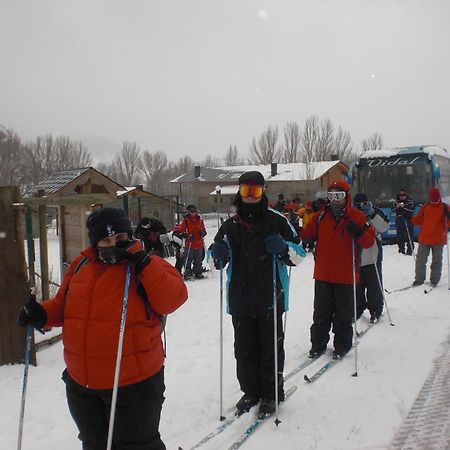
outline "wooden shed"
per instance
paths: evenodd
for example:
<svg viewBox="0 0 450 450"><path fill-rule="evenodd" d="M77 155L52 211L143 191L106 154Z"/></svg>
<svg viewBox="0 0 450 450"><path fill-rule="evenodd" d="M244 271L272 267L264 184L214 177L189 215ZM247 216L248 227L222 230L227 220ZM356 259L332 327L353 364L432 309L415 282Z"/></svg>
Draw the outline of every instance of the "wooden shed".
<svg viewBox="0 0 450 450"><path fill-rule="evenodd" d="M110 206L124 208L135 227L142 216L158 217L169 227L173 226L174 216L178 204L170 198L165 198L144 191L138 187L127 188L91 167L83 168L57 172L44 180L27 192L28 196L23 202L28 206L37 206L54 207L57 211L57 227L60 245L61 274L68 264L79 254L81 250L89 245L87 230L85 225L87 216L95 209L105 206ZM41 196L36 198L38 191Z"/></svg>

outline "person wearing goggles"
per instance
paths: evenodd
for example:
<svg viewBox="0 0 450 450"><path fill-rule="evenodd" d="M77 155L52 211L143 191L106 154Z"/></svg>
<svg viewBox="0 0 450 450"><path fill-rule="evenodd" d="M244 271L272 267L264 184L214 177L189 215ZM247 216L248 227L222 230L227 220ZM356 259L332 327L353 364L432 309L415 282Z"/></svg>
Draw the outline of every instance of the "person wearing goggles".
<svg viewBox="0 0 450 450"><path fill-rule="evenodd" d="M276 388L279 402L284 399L283 379L282 374L285 360L282 315L287 309L289 290L287 272L287 265L296 265L305 254L299 243L298 236L293 227L284 216L268 207L268 199L265 193L265 180L260 172L253 171L242 174L239 180L239 190L235 198L236 213L221 225L211 247L211 254L216 268L223 269L226 264L228 277L227 288L228 311L231 315L234 329L235 351L238 381L244 394L236 404L237 412L242 413L260 402L259 410L261 414L273 413L276 409L275 396ZM277 331L275 337L274 328L274 280L273 263L276 267ZM275 356L278 364L278 386L275 382ZM273 351L275 339L277 344L277 352Z"/></svg>
<svg viewBox="0 0 450 450"><path fill-rule="evenodd" d="M412 285L417 286L421 285L425 282L427 269L426 267L429 255L431 250L432 256L431 270L430 277L430 285L435 288L441 279L443 250L445 244L448 245L447 234L450 224L450 206L442 201L440 191L436 186L429 191L429 202L422 206L417 215L412 218L412 223L420 227L420 232L418 238L419 243L415 266L415 279Z"/></svg>
<svg viewBox="0 0 450 450"><path fill-rule="evenodd" d="M393 215L395 215L395 219L397 235L398 252L402 254L411 255L413 254L414 247L413 240L413 229L412 218L415 208L415 203L407 194L406 189L400 189L397 195L396 200L392 209ZM404 251L406 246L406 252Z"/></svg>
<svg viewBox="0 0 450 450"><path fill-rule="evenodd" d="M383 311L384 298L382 288L382 250L381 233L385 232L389 227L389 219L380 208L374 206L369 200L366 194L361 192L356 194L353 200L353 206L361 211L366 217L368 222L374 227L376 234L374 244L369 248L363 249L361 253L360 270L360 280L357 289L357 320L367 308L370 313L370 322L374 323L378 321Z"/></svg>
<svg viewBox="0 0 450 450"><path fill-rule="evenodd" d="M356 259L360 248L370 248L374 243L375 229L366 221L366 217L362 212L351 206L350 187L347 182L339 180L330 184L327 194L327 203L322 209L315 213L305 227L301 230L300 235L303 241L315 243L315 265L314 269L315 287L313 322L310 331L311 348L310 353L310 358L316 358L326 351L331 327L333 325L334 339L334 358L342 358L352 347L353 332L352 321L354 313L354 304L353 291L354 287L359 281L358 265Z"/></svg>

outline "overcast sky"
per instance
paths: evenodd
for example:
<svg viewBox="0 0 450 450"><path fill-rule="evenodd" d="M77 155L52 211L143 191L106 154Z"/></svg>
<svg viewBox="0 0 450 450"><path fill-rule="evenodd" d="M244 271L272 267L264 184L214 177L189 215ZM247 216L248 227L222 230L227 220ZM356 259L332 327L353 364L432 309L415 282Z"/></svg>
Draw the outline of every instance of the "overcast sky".
<svg viewBox="0 0 450 450"><path fill-rule="evenodd" d="M361 140L376 131L383 136L386 146L437 144L450 149L450 0L444 0L48 0L0 0L0 124L13 129L25 140L44 133L61 134L84 140L97 158L111 158L124 140L136 141L143 150L163 150L173 162L186 153L198 161L206 154L223 157L230 144L238 146L240 156L246 156L252 137L257 136L269 125L278 125L281 131L287 120L293 120L302 125L308 116L327 117L351 133L356 149Z"/></svg>

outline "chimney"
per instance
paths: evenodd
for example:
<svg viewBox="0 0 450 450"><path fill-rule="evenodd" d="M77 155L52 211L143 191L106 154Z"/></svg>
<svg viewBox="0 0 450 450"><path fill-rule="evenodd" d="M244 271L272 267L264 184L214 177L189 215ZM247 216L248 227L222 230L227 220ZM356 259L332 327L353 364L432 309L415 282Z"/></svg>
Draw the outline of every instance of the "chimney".
<svg viewBox="0 0 450 450"><path fill-rule="evenodd" d="M194 178L199 178L200 176L200 166L194 166Z"/></svg>
<svg viewBox="0 0 450 450"><path fill-rule="evenodd" d="M275 162L276 163L271 163L271 175L272 177L277 175L277 163Z"/></svg>
<svg viewBox="0 0 450 450"><path fill-rule="evenodd" d="M331 161L338 161L339 159L339 155L337 154L332 154L331 157Z"/></svg>

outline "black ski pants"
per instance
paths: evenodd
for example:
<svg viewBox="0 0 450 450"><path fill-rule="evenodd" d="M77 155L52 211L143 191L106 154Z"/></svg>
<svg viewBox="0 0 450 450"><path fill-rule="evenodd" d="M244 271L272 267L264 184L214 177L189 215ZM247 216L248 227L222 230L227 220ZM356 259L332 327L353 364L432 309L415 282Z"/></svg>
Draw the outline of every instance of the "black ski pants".
<svg viewBox="0 0 450 450"><path fill-rule="evenodd" d="M275 400L275 381L274 340L274 323L273 312L266 315L256 317L238 316L232 315L235 339L234 347L237 366L237 376L241 389L245 394L256 397ZM278 395L279 401L284 401L283 375L285 355L284 348L284 337L281 312L277 318L278 386Z"/></svg>
<svg viewBox="0 0 450 450"><path fill-rule="evenodd" d="M413 230L414 226L411 221L411 219L404 218L403 216L398 216L396 219L397 239L398 247L400 253L405 253L405 244L406 246L406 253L411 255L414 249L413 234Z"/></svg>
<svg viewBox="0 0 450 450"><path fill-rule="evenodd" d="M313 317L313 323L310 329L311 336L312 350L316 352L320 352L325 351L329 338L329 334L332 323L333 324L334 340L334 347L336 352L340 354L344 354L350 350L352 346L353 331L352 322L354 306L353 285L331 283L317 280L316 279L315 286L314 310Z"/></svg>
<svg viewBox="0 0 450 450"><path fill-rule="evenodd" d="M164 397L164 367L157 374L141 382L118 388L112 446L112 450L166 450L165 446L161 439L159 431L160 414ZM107 440L112 393L112 389L98 390L86 388L75 382L65 369L63 373L63 379L66 384L66 394L70 412L78 428L83 450L106 450Z"/></svg>
<svg viewBox="0 0 450 450"><path fill-rule="evenodd" d="M381 262L376 265L372 264L363 266L359 268L360 280L357 289L357 319L364 313L365 309L368 309L372 315L381 316L383 309L383 295L381 283L382 285ZM378 280L377 271L380 277L380 281Z"/></svg>

